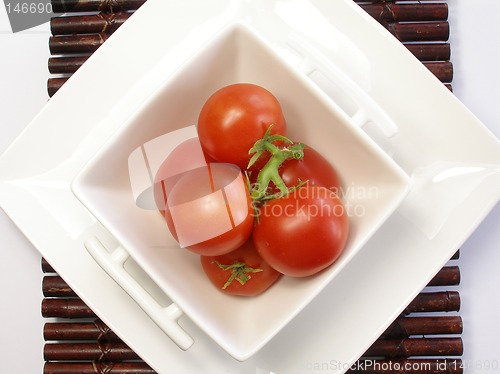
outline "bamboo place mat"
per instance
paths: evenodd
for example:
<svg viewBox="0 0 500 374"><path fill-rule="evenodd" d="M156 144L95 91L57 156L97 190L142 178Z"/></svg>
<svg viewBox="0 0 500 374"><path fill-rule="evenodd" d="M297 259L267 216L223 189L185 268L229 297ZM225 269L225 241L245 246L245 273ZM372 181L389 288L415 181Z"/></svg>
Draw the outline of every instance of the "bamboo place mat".
<svg viewBox="0 0 500 374"><path fill-rule="evenodd" d="M463 342L461 336L463 325L459 313L461 300L458 288L460 281L460 270L456 263L459 256L459 250L428 285L353 366L348 373L462 373ZM155 373L141 358L121 341L82 301L42 258L43 284L42 316L48 320L44 326L44 373L133 373ZM50 77L46 83L50 98L98 47L143 4L146 0L52 0L53 12L66 14L51 19L51 36L49 42L51 56L48 62ZM428 0L412 1L368 1L354 0L397 38L444 84L452 91L453 67L450 59L451 53L449 40L448 6L445 1Z"/></svg>

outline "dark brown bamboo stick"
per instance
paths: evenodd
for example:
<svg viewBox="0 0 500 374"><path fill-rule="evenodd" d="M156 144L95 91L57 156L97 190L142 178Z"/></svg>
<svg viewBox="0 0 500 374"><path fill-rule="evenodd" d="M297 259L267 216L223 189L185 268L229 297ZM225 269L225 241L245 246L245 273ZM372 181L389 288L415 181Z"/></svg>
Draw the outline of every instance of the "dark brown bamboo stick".
<svg viewBox="0 0 500 374"><path fill-rule="evenodd" d="M56 274L57 275L47 275L43 277L42 282L42 291L43 295L47 298L54 297L62 298L67 297L71 297L73 298L78 297L74 291L70 287L60 276Z"/></svg>
<svg viewBox="0 0 500 374"><path fill-rule="evenodd" d="M451 338L413 338L391 339L379 339L364 353L363 357L384 357L388 358L403 357L426 356L461 356L463 353L463 340L459 337Z"/></svg>
<svg viewBox="0 0 500 374"><path fill-rule="evenodd" d="M135 362L45 362L43 374L155 374L156 372L144 362L140 361Z"/></svg>
<svg viewBox="0 0 500 374"><path fill-rule="evenodd" d="M115 12L122 10L134 10L140 7L147 0L51 0L54 13L81 12L92 12L96 11ZM389 0L380 1L382 0L356 0L354 1L361 4L360 5L368 4L393 3L397 1L395 0L387 1ZM422 0L418 1L414 1L415 4L430 2L438 4L443 3L443 1L435 0Z"/></svg>
<svg viewBox="0 0 500 374"><path fill-rule="evenodd" d="M444 291L440 292L422 292L413 300L403 312L403 314L431 312L441 312L458 311L460 308L460 296L458 292L454 291ZM42 316L46 318L98 318L95 314L82 300L66 298L62 299L58 298L44 298L42 301Z"/></svg>
<svg viewBox="0 0 500 374"><path fill-rule="evenodd" d="M436 22L427 22L405 23L387 23L383 24L396 38L402 42L422 42L447 41L449 38L449 23L446 21L440 21Z"/></svg>
<svg viewBox="0 0 500 374"><path fill-rule="evenodd" d="M445 42L437 42L435 43L403 43L408 50L417 58L421 61L446 61L450 60L451 56L451 48L449 43Z"/></svg>
<svg viewBox="0 0 500 374"><path fill-rule="evenodd" d="M407 306L403 312L403 314L432 312L442 312L459 311L461 304L460 294L455 291L443 291L441 292L422 292L416 296L416 298Z"/></svg>
<svg viewBox="0 0 500 374"><path fill-rule="evenodd" d="M82 56L73 56L51 57L49 58L48 63L49 72L52 74L72 74L77 71L90 56L91 55L84 55Z"/></svg>
<svg viewBox="0 0 500 374"><path fill-rule="evenodd" d="M95 314L81 299L59 298L43 298L41 305L41 313L44 318L96 318Z"/></svg>
<svg viewBox="0 0 500 374"><path fill-rule="evenodd" d="M390 358L424 356L459 356L463 354L463 345L462 338L414 338L392 339L379 339L365 352L364 357L383 357ZM121 342L108 342L104 343L94 342L89 343L46 343L44 347L44 359L47 361L61 361L90 360L98 362L109 361L113 361L136 360L141 358L135 352L126 345Z"/></svg>
<svg viewBox="0 0 500 374"><path fill-rule="evenodd" d="M109 34L101 33L97 33L93 34L63 35L51 36L49 39L49 45L50 53L54 55L61 54L74 54L93 53L102 45L109 36Z"/></svg>
<svg viewBox="0 0 500 374"><path fill-rule="evenodd" d="M458 266L455 265L451 266L446 266L441 269L428 284L428 286L452 286L459 285L461 279L460 270Z"/></svg>
<svg viewBox="0 0 500 374"><path fill-rule="evenodd" d="M449 12L447 3L430 3L426 4L412 3L403 3L379 2L381 3L363 4L359 4L365 11L377 21L396 22L425 21L444 21L448 19Z"/></svg>
<svg viewBox="0 0 500 374"><path fill-rule="evenodd" d="M400 317L394 321L386 331L381 336L385 338L408 337L416 335L428 335L461 334L463 327L461 316L434 316L432 317ZM111 329L100 320L98 319L90 322L49 322L44 324L43 336L46 341L103 341L119 341L120 339Z"/></svg>
<svg viewBox="0 0 500 374"><path fill-rule="evenodd" d="M82 12L107 12L111 13L126 10L135 10L145 3L146 0L51 0L53 13Z"/></svg>
<svg viewBox="0 0 500 374"><path fill-rule="evenodd" d="M43 352L45 361L84 361L107 362L131 360L140 360L140 357L130 348L122 342L109 342L103 343L95 342L87 343L46 343L44 346L44 352Z"/></svg>
<svg viewBox="0 0 500 374"><path fill-rule="evenodd" d="M445 63L445 66L441 67L439 65L431 66L431 72L439 74L438 80L439 78L449 90L453 92L451 83L453 74L453 68L451 64ZM49 97L52 97L64 84L69 78L69 75L64 77L52 77L47 80L47 90ZM70 66L66 68L71 70ZM63 69L60 70L62 73Z"/></svg>
<svg viewBox="0 0 500 374"><path fill-rule="evenodd" d="M44 276L42 280L42 292L45 297L77 297L77 295L61 277L57 275L51 276Z"/></svg>
<svg viewBox="0 0 500 374"><path fill-rule="evenodd" d="M461 334L463 330L463 324L461 316L437 316L415 317L411 317L401 316L394 321L386 330L381 337L388 338L405 337L425 335L440 335Z"/></svg>
<svg viewBox="0 0 500 374"><path fill-rule="evenodd" d="M70 77L52 77L54 78L49 78L47 82L47 90L49 97L52 97L63 85L69 78Z"/></svg>
<svg viewBox="0 0 500 374"><path fill-rule="evenodd" d="M438 62L423 62L424 66L426 66L429 71L435 75L441 82L448 83L453 80L453 67L452 62L448 61L442 61Z"/></svg>
<svg viewBox="0 0 500 374"><path fill-rule="evenodd" d="M45 323L43 333L44 339L47 341L53 340L64 341L89 341L87 340L96 341L120 341L119 337L103 322L99 319L96 319L91 322L51 322Z"/></svg>
<svg viewBox="0 0 500 374"><path fill-rule="evenodd" d="M52 35L78 34L101 33L109 33L113 32L129 18L135 9L128 11L121 11L114 13L105 13L77 15L57 17L53 17L50 22ZM446 3L430 4L405 4L379 3L377 4L360 4L360 6L379 22L386 21L384 22L435 21L445 21L448 16L448 6Z"/></svg>
<svg viewBox="0 0 500 374"><path fill-rule="evenodd" d="M106 33L111 34L123 24L133 13L132 12L102 13L55 17L51 19L50 24L52 35L88 34L99 33Z"/></svg>
<svg viewBox="0 0 500 374"><path fill-rule="evenodd" d="M52 266L50 265L46 259L42 257L41 262L41 268L43 273L56 273Z"/></svg>
<svg viewBox="0 0 500 374"><path fill-rule="evenodd" d="M449 26L447 22L422 22L420 23L388 23L384 25L387 29L401 41L406 42L437 41L447 41L449 34ZM51 54L73 54L92 53L100 47L110 35L107 33L95 33L93 34L57 35L49 37L49 47Z"/></svg>
<svg viewBox="0 0 500 374"><path fill-rule="evenodd" d="M384 17L390 17L395 20L402 21L409 20L404 18L408 12L407 10L401 11L398 7L403 9L406 7L415 13L419 13L420 20L424 20L428 17L446 19L448 12L447 8L443 9L447 4L442 1L428 0L410 2L403 4L394 4L396 0L389 1L387 0L382 1L378 0L354 0L363 8L371 6L367 11L376 15L382 12ZM51 0L54 13L83 12L105 12L110 13L127 10L135 10L145 3L146 0ZM428 15L428 9L422 9L431 7L436 8L433 14Z"/></svg>
<svg viewBox="0 0 500 374"><path fill-rule="evenodd" d="M58 77L56 78L49 78L47 81L47 90L49 97L52 97L64 84L69 78L70 77ZM448 82L443 82L445 87L446 87L452 92L453 92L452 85Z"/></svg>
<svg viewBox="0 0 500 374"><path fill-rule="evenodd" d="M450 79L453 73L452 64L444 60L449 60L450 56L450 49L448 43L434 44L405 44L410 51L420 60L427 65L430 70L439 74L439 78L442 80ZM50 74L72 74L91 56L87 54L88 55L70 55L54 57L50 57L48 61L48 66Z"/></svg>
<svg viewBox="0 0 500 374"><path fill-rule="evenodd" d="M76 293L69 286L59 275L46 275L42 281L42 292L45 297L77 297ZM460 282L460 271L458 266L444 266L429 283L428 286L447 286L458 285Z"/></svg>
<svg viewBox="0 0 500 374"><path fill-rule="evenodd" d="M47 273L54 273L56 272L52 266L50 265L46 259L42 257L42 258L40 261L40 265L42 269L42 272ZM456 251L450 259L451 260L458 260L460 257L460 249Z"/></svg>
<svg viewBox="0 0 500 374"><path fill-rule="evenodd" d="M366 359L362 358L355 363L347 373L350 374L459 374L463 373L463 363L461 359L436 359L432 358L424 359L411 359L389 360L380 360Z"/></svg>

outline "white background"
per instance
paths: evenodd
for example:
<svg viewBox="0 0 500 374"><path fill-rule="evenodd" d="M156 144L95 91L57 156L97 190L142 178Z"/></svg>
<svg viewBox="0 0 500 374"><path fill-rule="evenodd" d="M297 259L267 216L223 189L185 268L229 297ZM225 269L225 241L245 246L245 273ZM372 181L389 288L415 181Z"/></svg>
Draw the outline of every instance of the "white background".
<svg viewBox="0 0 500 374"><path fill-rule="evenodd" d="M2 324L2 333L0 337L0 373L41 373L43 366L43 339L42 335L44 320L40 314L42 273L40 266L40 255L27 241L7 217L0 210L0 289L4 292L1 296L0 317ZM449 0L450 12L452 59L455 68L453 85L455 95L500 139L500 0ZM462 247L459 263L462 276L461 285L457 288L462 298L462 309L460 313L464 321L463 337L465 349L463 358L467 373L500 373L500 351L498 347L500 299L497 288L500 284L500 207L498 205ZM48 101L46 83L49 74L47 69L49 28L48 23L17 34L12 34L4 7L0 5L0 154Z"/></svg>

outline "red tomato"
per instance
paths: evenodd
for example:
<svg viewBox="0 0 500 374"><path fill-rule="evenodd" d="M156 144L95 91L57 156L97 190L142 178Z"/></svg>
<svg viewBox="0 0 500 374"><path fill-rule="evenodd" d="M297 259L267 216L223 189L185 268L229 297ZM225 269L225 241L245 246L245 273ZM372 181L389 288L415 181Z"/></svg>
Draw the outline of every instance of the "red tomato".
<svg viewBox="0 0 500 374"><path fill-rule="evenodd" d="M263 137L267 129L272 125L271 134L277 134L286 135L286 124L280 104L274 95L264 88L257 85L246 83L240 83L227 86L222 88L210 96L202 108L198 120L198 133L201 144L207 154L216 161L231 163L239 166L241 170L246 170L250 158L248 152L255 142Z"/></svg>
<svg viewBox="0 0 500 374"><path fill-rule="evenodd" d="M233 295L246 296L255 296L265 291L279 279L281 274L266 263L259 255L256 250L252 240L250 239L242 246L236 250L224 255L218 256L201 256L201 264L207 276L214 285L223 292ZM234 279L230 279L234 274Z"/></svg>
<svg viewBox="0 0 500 374"><path fill-rule="evenodd" d="M164 209L158 208L163 213L169 229L174 238L185 248L200 255L220 255L233 251L239 247L250 237L253 226L253 216L254 212L246 182L242 174L234 164L212 164L189 171L178 178L170 189L166 198ZM161 189L164 184L156 182L155 186L156 190Z"/></svg>
<svg viewBox="0 0 500 374"><path fill-rule="evenodd" d="M305 185L282 198L271 200L262 206L259 215L259 222L254 226L253 239L259 253L273 268L286 275L296 277L303 277L315 274L331 265L340 255L345 246L348 237L349 227L347 212L343 204L335 193L323 187Z"/></svg>

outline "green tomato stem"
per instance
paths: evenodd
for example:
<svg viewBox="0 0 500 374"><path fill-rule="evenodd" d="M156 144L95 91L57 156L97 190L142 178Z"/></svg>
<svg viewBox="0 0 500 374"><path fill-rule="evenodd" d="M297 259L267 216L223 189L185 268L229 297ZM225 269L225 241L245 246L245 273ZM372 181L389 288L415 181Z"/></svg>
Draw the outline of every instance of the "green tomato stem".
<svg viewBox="0 0 500 374"><path fill-rule="evenodd" d="M251 279L249 273L253 273L262 272L262 269L255 269L248 266L242 262L238 262L228 265L224 265L217 261L215 262L218 266L225 271L231 271L231 275L221 289L226 289L234 280L238 281L243 286L247 281Z"/></svg>
<svg viewBox="0 0 500 374"><path fill-rule="evenodd" d="M263 138L257 141L249 151L250 154L254 154L249 163L250 168L261 156L266 151L270 153L271 157L265 165L260 171L257 177L256 185L251 190L251 196L253 200L258 202L284 196L293 191L286 186L279 172L279 169L283 162L289 159L301 160L304 156L304 144L300 143L293 144L291 140L286 137L279 135L270 135L272 124L266 132ZM270 195L267 193L270 181L279 189L279 193ZM286 144L281 148L272 143L278 140ZM299 180L298 185L293 187L293 190L306 183Z"/></svg>

